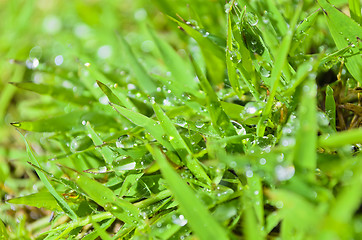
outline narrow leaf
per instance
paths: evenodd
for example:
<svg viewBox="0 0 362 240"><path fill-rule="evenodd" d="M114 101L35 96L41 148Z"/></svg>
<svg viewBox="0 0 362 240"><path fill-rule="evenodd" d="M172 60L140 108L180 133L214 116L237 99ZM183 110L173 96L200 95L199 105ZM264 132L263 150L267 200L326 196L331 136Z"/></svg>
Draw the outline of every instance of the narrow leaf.
<svg viewBox="0 0 362 240"><path fill-rule="evenodd" d="M176 199L179 203L181 211L185 216L190 226L190 227L201 240L217 239L224 240L229 239L227 233L217 222L208 211L207 209L198 198L196 198L194 193L187 185L184 181L174 170L169 164L166 159L161 150L156 147L152 147L148 145L149 150L159 165L161 169L162 174L166 180L170 189L173 193Z"/></svg>

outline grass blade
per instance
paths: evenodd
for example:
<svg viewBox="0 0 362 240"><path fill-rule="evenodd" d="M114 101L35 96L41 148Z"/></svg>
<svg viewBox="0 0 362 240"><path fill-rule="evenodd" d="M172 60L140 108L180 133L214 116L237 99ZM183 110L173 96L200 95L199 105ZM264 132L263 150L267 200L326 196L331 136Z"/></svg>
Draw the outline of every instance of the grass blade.
<svg viewBox="0 0 362 240"><path fill-rule="evenodd" d="M123 48L124 54L125 54L128 61L129 61L129 65L135 77L139 87L145 92L152 95L153 94L157 91L157 87L144 68L139 62L133 52L131 48L127 42L122 36L118 35L121 44Z"/></svg>
<svg viewBox="0 0 362 240"><path fill-rule="evenodd" d="M362 143L362 128L357 128L359 129L352 129L347 131L339 132L336 133L332 135L323 136L323 134L319 139L319 144L321 147L336 148L344 146L349 144L353 144Z"/></svg>
<svg viewBox="0 0 362 240"><path fill-rule="evenodd" d="M6 202L8 202L14 204L24 204L29 206L33 206L39 208L45 208L54 211L62 211L62 209L58 204L58 203L54 198L52 194L48 192L39 192L37 193L28 195L21 197L11 199Z"/></svg>
<svg viewBox="0 0 362 240"><path fill-rule="evenodd" d="M332 128L336 131L336 105L334 97L334 92L332 88L328 85L326 89L325 109L325 111L328 117Z"/></svg>
<svg viewBox="0 0 362 240"><path fill-rule="evenodd" d="M99 151L102 155L107 165L113 164L112 163L114 159L114 155L112 151L107 147L109 146L102 146L104 143L102 139L100 137L94 130L91 126L89 121L88 123L87 121L86 127L95 145L96 146L100 146L100 148L98 148Z"/></svg>
<svg viewBox="0 0 362 240"><path fill-rule="evenodd" d="M206 63L206 67L209 75L214 84L220 84L223 78L224 74L225 65L224 60L225 56L221 48L217 46L208 38L204 36L199 32L195 29L185 23L179 21L171 17L169 18L174 21L190 36L196 40L201 49L204 58Z"/></svg>
<svg viewBox="0 0 362 240"><path fill-rule="evenodd" d="M51 193L65 213L67 213L69 217L73 220L77 220L77 216L64 199L59 194L55 189L53 185L50 182L47 176L42 172L37 169L35 169L36 172L40 179L48 190ZM39 167L40 167L40 165L33 152L25 137L19 132L24 141L26 145L27 153L29 157L31 163Z"/></svg>
<svg viewBox="0 0 362 240"><path fill-rule="evenodd" d="M327 20L328 26L334 41L338 49L342 49L350 45L355 46L359 46L362 36L362 27L353 20L331 5L328 1L324 0L318 0L319 5L323 8L324 13ZM345 64L348 70L355 79L357 81L362 85L362 65L360 49L357 47L353 47L350 51L350 56L345 58Z"/></svg>
<svg viewBox="0 0 362 240"><path fill-rule="evenodd" d="M201 240L217 239L224 240L229 239L227 233L216 221L210 214L207 209L194 194L184 181L173 169L169 164L166 159L161 150L156 147L152 147L148 145L149 150L159 165L161 169L163 175L167 182L170 189L173 193L176 199L179 203L181 211L185 216L190 226Z"/></svg>
<svg viewBox="0 0 362 240"><path fill-rule="evenodd" d="M182 85L182 90L186 91L190 88L189 93L198 88L197 83L194 79L194 74L193 74L191 66L179 56L171 46L162 40L155 34L153 30L149 28L149 32L159 51L168 69L172 72L171 79L177 82Z"/></svg>
<svg viewBox="0 0 362 240"><path fill-rule="evenodd" d="M114 118L106 115L95 112L89 111L75 111L70 113L69 113L55 117L33 121L29 121L17 122L11 123L14 127L29 131L38 132L65 132L69 131L74 130L84 129L84 124L88 121L92 122L96 128L101 128L99 127L105 126L117 128L118 126Z"/></svg>
<svg viewBox="0 0 362 240"><path fill-rule="evenodd" d="M140 213L137 207L134 206L129 202L119 198L108 188L104 186L100 183L87 177L83 175L79 175L76 180L77 185L93 200L98 204L104 208L109 211L116 217L122 221L129 224L134 225L139 224L143 221L140 217Z"/></svg>
<svg viewBox="0 0 362 240"><path fill-rule="evenodd" d="M38 93L38 94L47 95L51 96L53 98L61 101L70 102L81 105L85 105L90 104L93 100L94 102L94 98L76 95L73 90L68 89L63 87L54 86L43 84L38 84L30 82L21 82L17 83L13 82L8 82L11 84L21 89L22 89Z"/></svg>
<svg viewBox="0 0 362 240"><path fill-rule="evenodd" d="M351 18L357 22L357 23L362 24L361 9L361 4L360 0L349 0L349 7Z"/></svg>
<svg viewBox="0 0 362 240"><path fill-rule="evenodd" d="M265 125L264 121L268 118L270 114L272 109L272 105L274 101L274 97L276 96L278 87L279 87L282 70L287 62L287 58L293 35L293 31L295 28L298 19L302 9L302 2L297 6L296 13L294 16L290 25L290 29L284 37L277 55L278 56L275 62L274 67L271 74L270 80L272 84L272 88L269 95L266 105L263 111L262 116L259 121L257 128L257 135L260 137L264 135L265 129Z"/></svg>
<svg viewBox="0 0 362 240"><path fill-rule="evenodd" d="M317 107L316 103L317 87L314 79L309 78L305 82L303 86L300 86L302 92L301 95L301 101L298 108L299 126L296 135L296 140L294 152L294 162L296 169L302 172L308 171L307 173L311 179L314 175L314 171L316 167L316 162L317 154L316 156L317 140L317 118L316 120Z"/></svg>
<svg viewBox="0 0 362 240"><path fill-rule="evenodd" d="M197 178L205 183L212 183L209 177L197 159L192 157L192 153L191 151L181 136L178 132L172 121L166 115L158 104L153 103L153 108L155 112L157 117L160 121L162 127L169 138L169 141L173 147L177 152L186 165L190 170Z"/></svg>
<svg viewBox="0 0 362 240"><path fill-rule="evenodd" d="M122 94L122 96L119 92L120 98L117 97L108 86L97 80L97 83L100 89L105 93L108 98L108 100L112 103L116 104L120 106L123 106L133 111L137 111L137 109L130 100L129 98Z"/></svg>
<svg viewBox="0 0 362 240"><path fill-rule="evenodd" d="M210 115L213 126L217 133L221 136L232 136L237 134L234 127L230 121L229 117L225 113L219 100L215 92L203 73L195 61L192 61L197 75L199 78L200 84L206 95L207 105Z"/></svg>

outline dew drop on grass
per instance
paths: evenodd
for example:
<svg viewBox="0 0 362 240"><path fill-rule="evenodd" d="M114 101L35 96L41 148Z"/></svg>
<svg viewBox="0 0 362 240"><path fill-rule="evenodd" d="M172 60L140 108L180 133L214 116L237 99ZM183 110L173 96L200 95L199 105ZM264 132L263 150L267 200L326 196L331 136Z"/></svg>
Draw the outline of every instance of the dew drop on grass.
<svg viewBox="0 0 362 240"><path fill-rule="evenodd" d="M112 53L112 47L108 45L103 45L105 46L101 46L98 50L97 53L98 57L103 58L101 59L106 59L110 57L111 57Z"/></svg>
<svg viewBox="0 0 362 240"><path fill-rule="evenodd" d="M174 214L176 215L172 215L172 221L173 223L178 225L181 226L185 226L187 223L188 222L186 218L185 220L185 217L182 215Z"/></svg>
<svg viewBox="0 0 362 240"><path fill-rule="evenodd" d="M252 26L253 26L257 25L258 21L258 17L256 16L257 15L251 12L247 12L246 15L247 22Z"/></svg>
<svg viewBox="0 0 362 240"><path fill-rule="evenodd" d="M255 102L249 102L245 105L244 112L247 114L251 115L256 113L259 109L259 105Z"/></svg>
<svg viewBox="0 0 362 240"><path fill-rule="evenodd" d="M182 127L185 127L187 124L186 120L184 118L180 117L179 116L176 120L176 124Z"/></svg>
<svg viewBox="0 0 362 240"><path fill-rule="evenodd" d="M275 206L279 209L283 208L284 205L282 201L277 201L275 204Z"/></svg>
<svg viewBox="0 0 362 240"><path fill-rule="evenodd" d="M270 77L270 70L269 72L266 68L262 67L260 68L260 72L262 76L267 78Z"/></svg>
<svg viewBox="0 0 362 240"><path fill-rule="evenodd" d="M253 177L253 171L249 169L248 169L245 174L247 175L245 176L249 178Z"/></svg>
<svg viewBox="0 0 362 240"><path fill-rule="evenodd" d="M198 121L196 121L195 124L196 128L202 128L204 126L204 122Z"/></svg>
<svg viewBox="0 0 362 240"><path fill-rule="evenodd" d="M266 163L266 159L265 158L261 158L259 161L259 162L261 165L265 165Z"/></svg>
<svg viewBox="0 0 362 240"><path fill-rule="evenodd" d="M294 176L295 170L294 166L286 166L286 167L279 165L278 164L275 168L275 172L276 176L279 181L285 181L290 179Z"/></svg>

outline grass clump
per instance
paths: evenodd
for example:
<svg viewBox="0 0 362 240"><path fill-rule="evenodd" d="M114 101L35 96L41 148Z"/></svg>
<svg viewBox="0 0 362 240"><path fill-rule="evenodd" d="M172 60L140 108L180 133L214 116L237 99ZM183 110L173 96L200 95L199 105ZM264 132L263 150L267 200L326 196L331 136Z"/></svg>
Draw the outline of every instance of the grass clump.
<svg viewBox="0 0 362 240"><path fill-rule="evenodd" d="M360 6L358 1L304 1L291 3L286 1L177 1L162 0L154 1L139 0L135 1L75 1L65 5L57 1L43 5L38 1L28 1L17 10L18 1L2 3L1 13L10 23L1 25L2 46L0 52L3 57L0 66L2 76L0 104L2 142L0 160L1 204L0 239L360 239L362 235L361 195L362 179L361 138L361 96L362 66L360 45L362 36Z"/></svg>

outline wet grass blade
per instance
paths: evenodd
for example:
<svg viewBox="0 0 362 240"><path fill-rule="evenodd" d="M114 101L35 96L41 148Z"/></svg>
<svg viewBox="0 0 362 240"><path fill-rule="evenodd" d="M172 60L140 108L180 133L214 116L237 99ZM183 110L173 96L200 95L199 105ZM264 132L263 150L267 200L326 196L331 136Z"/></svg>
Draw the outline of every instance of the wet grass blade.
<svg viewBox="0 0 362 240"><path fill-rule="evenodd" d="M314 171L316 167L316 162L317 154L316 156L317 140L317 132L318 132L316 115L317 111L316 94L317 96L317 87L314 79L308 78L302 86L300 86L301 96L301 101L298 107L299 126L297 130L296 137L296 141L294 151L294 163L297 171L303 172L311 178L314 176ZM307 170L307 173L304 171Z"/></svg>
<svg viewBox="0 0 362 240"><path fill-rule="evenodd" d="M323 136L325 135L320 136L319 141L319 145L322 147L335 148L342 147L349 144L353 144L362 143L362 128L357 128L359 129L353 129L346 131L338 132L332 135Z"/></svg>
<svg viewBox="0 0 362 240"><path fill-rule="evenodd" d="M122 106L134 111L138 111L137 109L127 96L126 96L122 94L122 96L119 92L120 98L117 97L108 86L97 80L97 83L100 88L106 95L111 103L118 104L116 105Z"/></svg>
<svg viewBox="0 0 362 240"><path fill-rule="evenodd" d="M66 102L70 102L81 105L87 105L94 101L94 98L77 95L76 95L74 91L63 87L47 85L45 84L38 84L30 82L21 82L17 83L13 82L8 82L11 84L21 89L22 89L38 93L39 94L46 95L50 96L55 99Z"/></svg>
<svg viewBox="0 0 362 240"><path fill-rule="evenodd" d="M5 226L2 220L0 218L0 240L5 240L9 239L9 235L8 234Z"/></svg>
<svg viewBox="0 0 362 240"><path fill-rule="evenodd" d="M163 138L166 134L166 133L162 127L158 122L139 113L134 112L122 107L114 105L112 105L115 110L135 124L135 125L140 126L144 128L160 143L168 149L168 150L173 151L174 149L170 143Z"/></svg>
<svg viewBox="0 0 362 240"><path fill-rule="evenodd" d="M328 117L332 128L336 131L336 105L334 97L334 92L332 88L328 85L326 89L325 109L325 111Z"/></svg>
<svg viewBox="0 0 362 240"><path fill-rule="evenodd" d="M114 155L113 153L108 146L102 146L104 143L102 139L100 137L94 130L91 125L90 122L87 122L86 127L89 133L91 138L96 146L99 146L98 150L102 155L105 161L105 163L109 165L112 164L112 163L114 159Z"/></svg>
<svg viewBox="0 0 362 240"><path fill-rule="evenodd" d="M162 174L166 180L170 189L174 195L180 206L181 211L185 216L191 229L192 229L201 240L218 239L223 240L229 239L227 233L223 227L221 227L208 211L206 207L202 204L198 198L196 198L194 193L187 185L184 181L173 169L169 164L166 159L161 150L156 147L152 147L148 145L149 150L159 165L161 169Z"/></svg>
<svg viewBox="0 0 362 240"><path fill-rule="evenodd" d="M38 193L32 194L21 197L11 199L6 202L8 202L14 204L24 204L29 206L33 206L39 208L43 208L54 211L62 211L62 210L55 199L51 193L47 192L40 192Z"/></svg>
<svg viewBox="0 0 362 240"><path fill-rule="evenodd" d="M338 49L342 49L350 45L355 46L359 46L362 38L362 27L353 20L331 5L328 1L324 0L318 0L319 5L323 8L324 13L327 20L328 26L334 41ZM345 58L345 64L348 70L355 79L357 81L362 85L362 69L361 52L358 47L353 47L350 51L350 56Z"/></svg>
<svg viewBox="0 0 362 240"><path fill-rule="evenodd" d="M153 108L156 114L156 115L160 122L162 127L167 135L168 135L169 141L178 154L186 165L190 170L197 178L205 183L212 183L209 177L197 159L192 157L192 152L187 145L177 130L175 126L158 104L153 103Z"/></svg>
<svg viewBox="0 0 362 240"><path fill-rule="evenodd" d="M44 236L48 235L48 238L53 237L50 239L59 239L63 236L68 234L69 232L78 227L84 226L93 222L99 222L115 217L109 212L104 212L102 213L96 214L82 218L80 218L74 221L68 222L70 223L63 224L58 227L48 231L41 233L40 236Z"/></svg>
<svg viewBox="0 0 362 240"><path fill-rule="evenodd" d="M59 194L55 189L53 185L50 182L47 176L42 172L37 169L35 169L36 172L40 179L48 190L53 196L55 198L59 205L63 210L72 220L76 220L77 216L64 199ZM40 165L33 152L25 137L19 132L24 141L25 142L28 156L32 164L36 165L36 166L40 167Z"/></svg>
<svg viewBox="0 0 362 240"><path fill-rule="evenodd" d="M94 127L97 129L100 129L105 126L110 127L118 128L118 125L114 118L108 115L90 111L76 111L55 117L33 121L15 122L10 124L17 128L29 131L38 132L65 132L73 130L79 130L84 129L84 124L88 121L92 122Z"/></svg>
<svg viewBox="0 0 362 240"><path fill-rule="evenodd" d="M303 44L303 40L304 40L308 31L312 28L316 21L318 14L319 16L319 10L315 11L306 18L304 19L302 23L299 24L296 30L291 47L290 48L290 55L294 55L295 50L301 45L299 44Z"/></svg>
<svg viewBox="0 0 362 240"><path fill-rule="evenodd" d="M287 58L293 35L293 31L299 18L302 8L302 1L297 7L296 12L292 20L290 25L290 29L284 37L277 55L277 59L275 61L274 67L271 74L270 80L272 84L272 89L271 89L267 103L263 111L262 116L259 121L257 128L257 135L260 137L264 135L265 129L265 121L269 116L271 112L273 103L274 102L274 98L277 94L277 90L280 84L280 80L283 68L288 61Z"/></svg>
<svg viewBox="0 0 362 240"><path fill-rule="evenodd" d="M194 79L194 74L193 74L191 65L181 58L170 45L162 40L154 33L153 29L149 28L149 32L159 51L160 52L164 62L171 73L171 79L177 82L182 85L182 90L186 91L191 92L198 89L197 83Z"/></svg>
<svg viewBox="0 0 362 240"><path fill-rule="evenodd" d="M224 73L225 67L224 58L225 60L225 55L222 50L216 45L208 38L204 36L198 31L185 23L179 21L171 17L168 17L174 21L190 36L196 40L201 49L204 58L206 63L206 67L209 75L214 84L218 84L222 81Z"/></svg>
<svg viewBox="0 0 362 240"><path fill-rule="evenodd" d="M360 206L362 197L362 190L361 192L362 184L362 163L361 165L362 159L360 155L354 160L356 164L353 168L353 176L348 182L344 183L345 185L338 195L332 207L331 212L331 216L336 220L340 222L346 223L350 222L353 217L354 217L355 213Z"/></svg>
<svg viewBox="0 0 362 240"><path fill-rule="evenodd" d="M157 87L144 68L139 62L136 57L131 48L127 42L123 37L123 36L118 35L118 38L122 46L125 56L126 54L126 58L129 62L129 65L135 77L139 87L145 92L152 95L153 94L157 91Z"/></svg>
<svg viewBox="0 0 362 240"><path fill-rule="evenodd" d="M114 192L100 183L83 175L79 175L76 180L77 185L94 201L101 206L106 210L110 212L116 217L122 221L129 224L134 225L141 224L142 220L140 217L140 213L137 207L136 207L129 202L119 198L113 193Z"/></svg>
<svg viewBox="0 0 362 240"><path fill-rule="evenodd" d="M349 0L349 11L350 9L351 18L355 20L357 23L362 24L361 9L361 4L360 0Z"/></svg>
<svg viewBox="0 0 362 240"><path fill-rule="evenodd" d="M230 13L231 9L229 9L228 20L227 42L226 61L228 76L230 83L236 94L239 98L240 100L242 97L241 87L240 85L237 78L235 66L231 60L231 56L230 52L234 51L233 50L232 41L232 27Z"/></svg>
<svg viewBox="0 0 362 240"><path fill-rule="evenodd" d="M200 82L201 86L204 91L206 95L207 105L213 126L218 134L221 136L232 136L237 134L234 127L230 121L229 117L225 113L219 100L214 90L197 64L194 60L192 60L195 70Z"/></svg>

